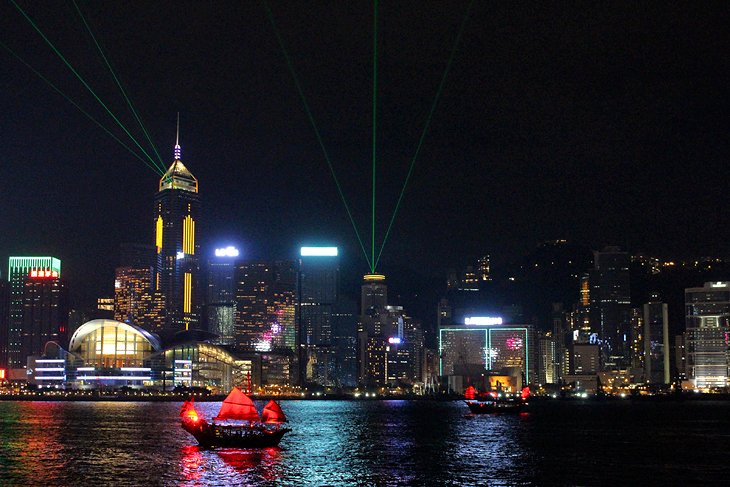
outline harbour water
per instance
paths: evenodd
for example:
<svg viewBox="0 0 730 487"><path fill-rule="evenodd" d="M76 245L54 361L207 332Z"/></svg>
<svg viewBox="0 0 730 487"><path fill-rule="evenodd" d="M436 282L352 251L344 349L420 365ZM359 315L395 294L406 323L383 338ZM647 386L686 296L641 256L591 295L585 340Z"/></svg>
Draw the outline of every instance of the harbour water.
<svg viewBox="0 0 730 487"><path fill-rule="evenodd" d="M625 400L601 402L535 401L521 415L471 415L462 401L281 401L293 431L283 438L280 447L260 450L200 450L194 439L179 427L179 403L139 402L0 402L0 485L10 485L396 485L700 485L725 483L730 476L730 401L636 402ZM201 403L196 406L208 417L216 413L221 403Z"/></svg>

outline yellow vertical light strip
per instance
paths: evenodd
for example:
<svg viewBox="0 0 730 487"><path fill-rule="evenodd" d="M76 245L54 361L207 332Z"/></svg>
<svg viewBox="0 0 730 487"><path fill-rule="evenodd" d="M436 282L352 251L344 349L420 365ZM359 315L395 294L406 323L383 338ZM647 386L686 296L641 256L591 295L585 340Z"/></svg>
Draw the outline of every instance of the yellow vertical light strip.
<svg viewBox="0 0 730 487"><path fill-rule="evenodd" d="M182 249L183 253L187 253L187 218L184 218L183 221L183 230L182 228L183 236Z"/></svg>
<svg viewBox="0 0 730 487"><path fill-rule="evenodd" d="M195 250L195 221L191 218L191 235L190 254L194 256Z"/></svg>
<svg viewBox="0 0 730 487"><path fill-rule="evenodd" d="M156 247L157 253L161 252L163 240L163 220L161 216L158 216L156 223Z"/></svg>
<svg viewBox="0 0 730 487"><path fill-rule="evenodd" d="M195 223L190 215L187 215L183 221L183 253L189 255L193 255L195 251L194 240L195 227Z"/></svg>
<svg viewBox="0 0 730 487"><path fill-rule="evenodd" d="M191 273L186 272L184 275L184 307L183 309L184 313L191 313L191 300L192 288L191 290L192 278Z"/></svg>

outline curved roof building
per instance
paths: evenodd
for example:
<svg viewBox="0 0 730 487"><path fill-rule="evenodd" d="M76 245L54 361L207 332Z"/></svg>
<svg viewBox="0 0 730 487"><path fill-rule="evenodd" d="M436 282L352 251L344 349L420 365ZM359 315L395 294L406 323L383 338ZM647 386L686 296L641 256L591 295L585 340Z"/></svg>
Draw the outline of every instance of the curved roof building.
<svg viewBox="0 0 730 487"><path fill-rule="evenodd" d="M69 345L69 352L80 358L85 368L106 369L117 369L133 367L141 367L145 358L162 348L158 337L135 325L107 319L96 319L83 324L76 331L71 338Z"/></svg>

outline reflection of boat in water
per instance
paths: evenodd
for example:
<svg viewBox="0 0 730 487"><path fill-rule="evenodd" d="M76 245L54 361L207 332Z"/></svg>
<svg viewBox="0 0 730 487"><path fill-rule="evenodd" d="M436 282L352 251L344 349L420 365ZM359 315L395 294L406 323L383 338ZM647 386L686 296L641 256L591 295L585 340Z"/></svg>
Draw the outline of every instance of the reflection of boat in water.
<svg viewBox="0 0 730 487"><path fill-rule="evenodd" d="M276 402L272 400L265 406L260 418L252 400L235 386L223 403L217 416L209 422L200 416L195 408L192 399L184 402L180 412L182 419L182 427L196 438L199 444L204 447L222 446L227 447L260 448L277 446L284 434L292 430L281 426L286 420L284 413Z"/></svg>
<svg viewBox="0 0 730 487"><path fill-rule="evenodd" d="M528 387L523 388L521 392L514 393L503 391L489 391L478 395L474 386L469 386L465 392L465 401L471 412L476 414L493 413L519 413L527 402L530 393Z"/></svg>

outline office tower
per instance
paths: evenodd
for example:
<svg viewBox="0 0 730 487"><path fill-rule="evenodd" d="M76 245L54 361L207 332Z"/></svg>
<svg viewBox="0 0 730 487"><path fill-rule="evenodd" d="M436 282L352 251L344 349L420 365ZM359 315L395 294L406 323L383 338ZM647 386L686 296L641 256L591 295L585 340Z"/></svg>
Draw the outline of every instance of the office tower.
<svg viewBox="0 0 730 487"><path fill-rule="evenodd" d="M263 382L269 384L290 385L297 382L298 361L295 351L296 328L295 330L296 268L294 261L277 261L272 263L260 262L238 262L235 267L235 306L234 345L240 351L261 353L262 362Z"/></svg>
<svg viewBox="0 0 730 487"><path fill-rule="evenodd" d="M420 321L406 315L402 307L396 306L387 306L391 331L387 339L386 353L387 361L387 368L386 372L387 382L392 385L403 384L412 385L418 382L424 382L423 364L424 360L424 335Z"/></svg>
<svg viewBox="0 0 730 487"><path fill-rule="evenodd" d="M646 370L645 367L645 321L643 308L631 308L630 315L631 332L630 335L630 350L632 374L639 378L643 377L642 381L646 380L645 375Z"/></svg>
<svg viewBox="0 0 730 487"><path fill-rule="evenodd" d="M515 384L532 383L537 380L536 371L537 347L535 331L533 325L504 324L500 317L466 317L463 324L451 324L442 326L438 331L439 361L439 376L467 376L474 383L480 383L484 374L488 372L501 374L515 378Z"/></svg>
<svg viewBox="0 0 730 487"><path fill-rule="evenodd" d="M41 274L44 278L53 279L60 278L61 268L61 261L53 257L10 257L8 271L9 293L9 315L7 339L7 360L9 368L20 368L25 366L27 356L23 356L24 312L24 304L25 284L32 277L38 278Z"/></svg>
<svg viewBox="0 0 730 487"><path fill-rule="evenodd" d="M338 387L354 387L357 383L357 303L353 300L341 298L334 310L332 317L332 329L336 363L335 382Z"/></svg>
<svg viewBox="0 0 730 487"><path fill-rule="evenodd" d="M715 387L726 387L728 383L728 338L730 334L730 282L708 282L702 287L685 289L686 341L687 375L693 386L698 389L707 389Z"/></svg>
<svg viewBox="0 0 730 487"><path fill-rule="evenodd" d="M201 297L201 290L199 284L199 237L197 233L200 213L200 200L197 180L181 161L181 150L178 137L175 147L173 162L159 182L159 190L155 197L155 214L154 218L156 255L156 269L154 290L162 293L166 299L167 318L163 335L168 338L176 332L196 328L199 324L199 305Z"/></svg>
<svg viewBox="0 0 730 487"><path fill-rule="evenodd" d="M268 352L286 350L293 352L294 342L294 318L296 274L293 261L278 261L273 263L259 262L238 262L235 267L235 302L236 306L234 332L235 347L243 351Z"/></svg>
<svg viewBox="0 0 730 487"><path fill-rule="evenodd" d="M7 281L3 280L0 274L0 368L5 370L8 366L8 343L9 313L8 308L9 300L8 289L9 289Z"/></svg>
<svg viewBox="0 0 730 487"><path fill-rule="evenodd" d="M152 267L118 267L115 271L115 275L113 316L115 320L143 326L142 319L142 299L144 295L151 293L152 274Z"/></svg>
<svg viewBox="0 0 730 487"><path fill-rule="evenodd" d="M215 249L215 257L208 261L206 306L207 326L208 331L218 336L212 343L222 345L234 345L235 307L235 259L239 256L239 251L233 247Z"/></svg>
<svg viewBox="0 0 730 487"><path fill-rule="evenodd" d="M297 317L299 348L300 372L302 382L314 382L323 385L335 385L336 358L332 330L332 318L339 296L339 260L337 247L301 247L300 252L297 289L298 295L298 313Z"/></svg>
<svg viewBox="0 0 730 487"><path fill-rule="evenodd" d="M569 348L570 354L569 375L595 375L599 371L600 363L600 347L596 344L588 344L574 343Z"/></svg>
<svg viewBox="0 0 730 487"><path fill-rule="evenodd" d="M559 367L555 360L557 355L556 350L556 340L553 336L552 332L548 332L539 334L539 366L538 370L539 380L539 384L556 383L558 379L558 373Z"/></svg>
<svg viewBox="0 0 730 487"><path fill-rule="evenodd" d="M670 384L670 356L668 322L668 304L660 301L658 293L652 293L649 303L644 304L643 308L644 326L644 365L647 379L652 383Z"/></svg>
<svg viewBox="0 0 730 487"><path fill-rule="evenodd" d="M61 279L59 274L55 275L52 271L31 270L28 278L24 284L22 320L22 334L20 354L21 360L26 360L30 356L39 356L43 354L46 343L53 340L60 346L65 346L68 338L68 293L66 285Z"/></svg>
<svg viewBox="0 0 730 487"><path fill-rule="evenodd" d="M607 247L601 251L594 252L594 268L591 272L591 310L592 332L597 332L601 345L603 365L604 369L618 369L630 366L631 349L630 345L631 327L630 281L629 270L630 259L628 253L622 252L616 247Z"/></svg>
<svg viewBox="0 0 730 487"><path fill-rule="evenodd" d="M383 309L388 304L387 288L384 275L376 274L366 274L363 279L363 284L361 287L361 315L369 315Z"/></svg>

